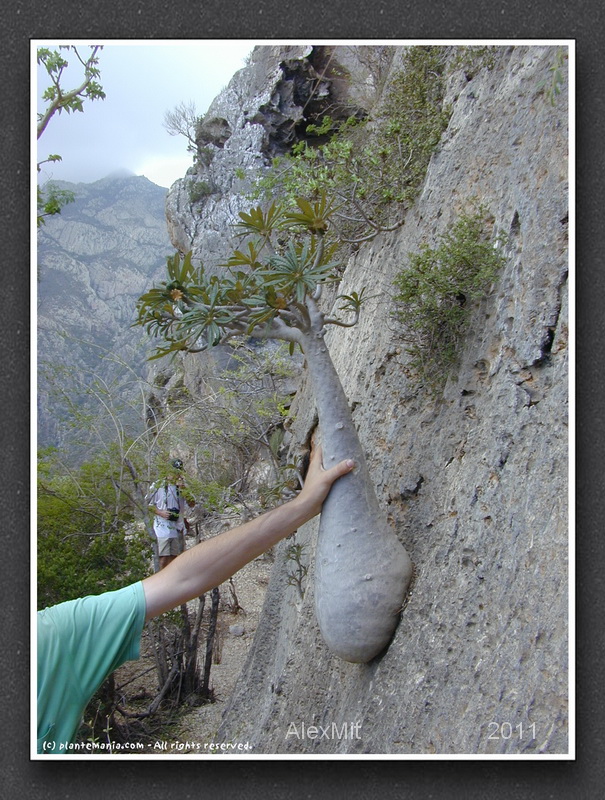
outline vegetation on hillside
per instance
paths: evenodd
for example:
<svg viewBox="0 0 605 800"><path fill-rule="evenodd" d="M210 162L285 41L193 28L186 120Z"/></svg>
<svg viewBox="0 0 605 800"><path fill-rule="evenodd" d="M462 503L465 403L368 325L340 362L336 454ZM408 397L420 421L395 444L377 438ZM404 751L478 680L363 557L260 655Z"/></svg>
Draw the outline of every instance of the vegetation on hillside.
<svg viewBox="0 0 605 800"><path fill-rule="evenodd" d="M331 219L339 244L356 244L372 238L380 231L395 229L403 224L406 210L411 206L421 186L431 157L448 123L451 111L443 105L447 67L447 49L439 46L408 47L385 93L366 117L352 116L342 123L326 115L321 124L308 124L305 138L294 146L291 154L275 158L271 168L257 179L252 198L266 199L277 196L292 200L301 196L313 200L326 193L338 201Z"/></svg>
<svg viewBox="0 0 605 800"><path fill-rule="evenodd" d="M266 209L258 206L240 214L237 230L244 243L227 258L224 275L208 275L202 266L194 266L190 252L182 261L178 253L167 260L167 278L139 298L137 323L165 343L158 346L154 358L185 352L194 353L250 337L263 340L280 339L302 348L311 379L319 421L323 459L326 464L351 457L357 468L334 485L322 509L318 547L328 551L335 547L343 532L347 530L347 553L336 559L334 553L318 559L323 564L345 564L342 570L318 569L316 580L316 607L322 635L334 653L346 660L365 663L377 655L391 638L412 572L410 559L386 521L386 514L378 502L346 398L325 341L326 327L333 325L351 328L358 323L364 291L340 296L341 305L333 316L319 308L323 286L338 279L339 261L334 258L332 219L337 209L336 201L324 193L316 201L298 197L293 205L271 203ZM382 575L380 588L367 584L367 572ZM372 531L370 552L367 532Z"/></svg>
<svg viewBox="0 0 605 800"><path fill-rule="evenodd" d="M40 453L38 461L37 552L38 609L82 596L113 590L147 576L152 543L133 523L136 509L124 493L117 490L119 479L119 460L110 454L97 457L68 473L58 466L56 450L49 449Z"/></svg>
<svg viewBox="0 0 605 800"><path fill-rule="evenodd" d="M40 605L122 585L143 575L150 562L151 524L141 498L165 461L178 450L190 467L199 511L205 515L250 513L248 490L261 452L272 466L264 486L256 474L259 501L275 502L292 481L279 456L283 421L289 402L271 381L286 374L284 357L260 364L254 340L283 339L292 352L298 344L305 354L313 379L328 459L352 455L365 464L345 399L325 348L325 326L355 327L365 300L365 290L337 296L334 314L320 308L324 286L337 287L352 247L402 225L421 188L431 158L449 121L450 110L442 105L450 62L445 47L409 47L382 100L366 119L353 118L337 123L329 116L307 130L307 137L256 182L255 203L238 217L238 245L226 256L221 275L210 274L188 254L168 257L166 279L139 297L136 323L160 341L155 357L178 356L228 344L232 349L232 367L219 375L207 395L193 397L184 382L167 379L165 392L162 372L146 395L144 413L121 416L105 394L97 396L106 416L103 426L77 423L100 436L88 462L71 471L46 452L40 462L39 545ZM485 292L502 262L483 208L474 215L463 215L436 247L424 246L409 262L397 282L397 311L411 355L411 368L429 386L455 362L472 302ZM387 562L395 571L388 615L377 603L360 605L375 630L374 616L394 621L410 574L407 556L389 548ZM363 467L346 512L353 513L361 530L370 517L378 534L380 514L367 471ZM295 567L287 577L301 596L307 569L300 545L292 544L288 557ZM173 677L172 663L164 664L162 692ZM366 660L376 654L354 652L350 660ZM183 630L196 628L184 613ZM359 567L368 572L366 556L357 559ZM205 194L212 188L205 184L194 189ZM331 519L333 529L342 529L342 521ZM350 603L343 617L351 618Z"/></svg>
<svg viewBox="0 0 605 800"><path fill-rule="evenodd" d="M457 361L474 302L486 294L506 259L503 248L507 239L501 234L493 235L493 222L486 207L475 204L474 208L460 215L450 229L440 236L435 247L423 242L418 252L409 254L408 261L396 277L395 315L402 325L402 337L406 343L409 356L408 369L414 380L434 391L441 387Z"/></svg>

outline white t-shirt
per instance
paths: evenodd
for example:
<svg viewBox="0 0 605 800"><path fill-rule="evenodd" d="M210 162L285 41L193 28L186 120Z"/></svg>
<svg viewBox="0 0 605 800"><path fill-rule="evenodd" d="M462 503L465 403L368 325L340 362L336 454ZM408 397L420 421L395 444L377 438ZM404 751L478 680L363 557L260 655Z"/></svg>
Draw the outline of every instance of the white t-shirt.
<svg viewBox="0 0 605 800"><path fill-rule="evenodd" d="M182 498L180 496L178 489L175 485L160 483L159 485L153 484L147 498L148 505L154 505L160 510L177 509L181 511ZM157 537L162 538L178 538L177 521L167 520L155 514L154 521L154 531Z"/></svg>

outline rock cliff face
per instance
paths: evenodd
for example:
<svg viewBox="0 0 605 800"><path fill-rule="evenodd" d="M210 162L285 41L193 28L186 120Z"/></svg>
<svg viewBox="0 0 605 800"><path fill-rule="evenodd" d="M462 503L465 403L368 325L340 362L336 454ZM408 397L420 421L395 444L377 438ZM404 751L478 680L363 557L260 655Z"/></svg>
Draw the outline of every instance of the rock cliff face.
<svg viewBox="0 0 605 800"><path fill-rule="evenodd" d="M174 183L167 197L166 212L171 239L176 249L184 253L190 251L211 271L224 258L230 235L229 226L238 220L237 213L249 204L245 197L250 188L249 176L255 175L267 165L272 156L286 153L299 138L308 123L319 121L328 112L335 118L364 113L362 88L370 81L369 70L355 57L354 48L335 48L342 51L337 61L330 48L303 46L278 47L255 47L250 66L239 71L229 85L211 104L198 131L197 141L201 156L184 178ZM357 80L344 79L354 69Z"/></svg>
<svg viewBox="0 0 605 800"><path fill-rule="evenodd" d="M141 329L132 329L128 326L134 321L136 300L148 287L152 279L163 273L166 255L173 253L167 233L164 210L166 191L143 177L129 176L110 176L91 184L73 184L59 182L60 187L74 192L76 201L64 207L60 215L49 217L38 233L38 357L41 367L46 362L63 366L86 381L96 374L110 380L116 375L116 358L142 375L150 345ZM61 414L61 406L56 404L51 388L42 370L39 379L39 442L41 446L64 443L64 428L56 426L56 416Z"/></svg>
<svg viewBox="0 0 605 800"><path fill-rule="evenodd" d="M327 340L352 408L378 494L416 567L415 585L389 648L369 664L349 664L332 656L321 639L313 610L313 580L317 522L309 523L295 535L311 557L303 601L288 582L287 542L280 546L255 641L218 733L224 741L250 741L256 753L351 754L566 753L568 749L568 580L567 436L568 406L567 106L565 90L553 98L542 88L555 59L554 47L496 47L493 66L468 75L460 68L450 79L446 101L454 107L450 124L430 165L421 194L401 228L361 246L348 264L338 291L349 294L367 285L378 298L367 305L358 329L331 331ZM174 244L209 261L223 248L225 224L241 205L235 167L251 168L290 142L286 134L299 124L305 103L288 77L311 68L312 48L263 48L211 107L203 126L209 164L175 184L168 198L169 227ZM476 196L490 209L498 229L509 234L507 264L489 295L474 308L459 367L437 399L419 391L408 377L405 348L391 314L393 279L422 241L434 245ZM363 53L335 47L354 92L337 87L353 108L363 108ZM313 400L304 381L294 404L293 446L306 438L313 414ZM205 181L218 189L195 204L186 200L188 180ZM401 51L391 48L389 64L396 65Z"/></svg>

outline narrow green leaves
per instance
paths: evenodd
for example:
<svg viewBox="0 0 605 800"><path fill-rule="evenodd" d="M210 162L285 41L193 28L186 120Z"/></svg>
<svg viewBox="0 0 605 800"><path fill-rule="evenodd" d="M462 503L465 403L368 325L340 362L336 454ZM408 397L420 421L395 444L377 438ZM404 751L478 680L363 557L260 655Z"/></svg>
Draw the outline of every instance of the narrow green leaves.
<svg viewBox="0 0 605 800"><path fill-rule="evenodd" d="M254 207L248 212L239 212L240 222L237 223L235 227L237 235L249 235L251 234L259 236L263 239L267 239L277 228L282 221L283 211L281 205L272 202L265 211L261 206Z"/></svg>
<svg viewBox="0 0 605 800"><path fill-rule="evenodd" d="M343 305L338 309L342 311L358 314L362 304L367 298L364 298L365 290L365 286L360 293L352 292L351 295L339 295L336 299L341 299L345 301Z"/></svg>
<svg viewBox="0 0 605 800"><path fill-rule="evenodd" d="M296 198L297 211L286 212L284 216L284 222L288 225L298 225L302 226L312 233L323 234L328 228L330 216L335 212L335 204L333 200L329 200L325 192L322 192L320 198L313 203L303 197Z"/></svg>
<svg viewBox="0 0 605 800"><path fill-rule="evenodd" d="M304 329L310 318L304 305L319 285L335 278L338 263L332 260L335 244L326 243L326 234L334 204L326 195L312 201L298 197L295 207L287 208L274 202L265 208L258 206L239 214L240 221L235 225L236 235L248 238L241 246L235 249L221 266L226 268L224 275L207 275L202 267L195 267L190 252L183 259L178 253L167 259L167 280L155 286L138 299L136 325L143 326L148 334L163 339L166 346L161 346L154 357L160 357L183 350L191 352L225 342L233 336L263 336L297 340L292 328Z"/></svg>
<svg viewBox="0 0 605 800"><path fill-rule="evenodd" d="M308 293L312 293L317 285L327 280L335 267L335 263L325 263L320 260L319 264L315 263L309 242L305 241L303 245L297 245L294 241L289 243L287 249L283 255L275 255L269 259L268 267L259 271L265 286L277 288L283 295L301 304Z"/></svg>

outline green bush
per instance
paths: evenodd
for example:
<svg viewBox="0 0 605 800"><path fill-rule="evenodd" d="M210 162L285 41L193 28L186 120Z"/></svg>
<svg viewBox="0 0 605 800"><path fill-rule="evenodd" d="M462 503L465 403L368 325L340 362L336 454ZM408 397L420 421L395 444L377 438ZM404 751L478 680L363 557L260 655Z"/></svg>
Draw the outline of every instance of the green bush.
<svg viewBox="0 0 605 800"><path fill-rule="evenodd" d="M274 160L272 169L257 181L254 197L270 198L278 194L292 201L299 196L315 199L326 193L337 198L340 207L331 220L343 242L357 242L371 238L379 231L394 229L403 223L404 212L413 202L424 179L430 159L448 123L451 111L443 107L445 84L446 48L419 45L405 50L401 67L391 81L388 91L371 116L366 119L351 117L342 123L325 116L321 124L307 126L307 139L296 144L291 154Z"/></svg>
<svg viewBox="0 0 605 800"><path fill-rule="evenodd" d="M490 46L472 46L456 47L451 58L450 68L453 70L462 69L466 76L467 80L472 79L477 73L483 69L492 70L495 66L498 47Z"/></svg>
<svg viewBox="0 0 605 800"><path fill-rule="evenodd" d="M434 389L441 386L458 357L462 338L466 329L473 301L485 295L506 259L500 249L506 242L501 234L490 240L488 233L491 227L485 208L477 206L473 213L461 215L449 231L440 237L437 247L431 249L426 243L421 246L420 251L409 256L409 263L399 274L395 283L397 291L395 315L403 326L403 335L411 359L410 366L416 379Z"/></svg>
<svg viewBox="0 0 605 800"><path fill-rule="evenodd" d="M37 221L37 226L39 227L45 224L45 217L54 215L60 213L62 208L75 200L75 195L72 191L59 188L51 182L47 182L42 188L37 187L37 206L38 210Z"/></svg>
<svg viewBox="0 0 605 800"><path fill-rule="evenodd" d="M215 189L211 184L206 181L189 181L188 188L189 199L192 204L214 193Z"/></svg>
<svg viewBox="0 0 605 800"><path fill-rule="evenodd" d="M116 473L105 459L97 459L68 474L62 474L49 451L45 451L39 459L37 524L37 555L38 609L89 594L94 594L119 588L146 576L151 555L150 543L146 536L129 525L133 519L132 510L122 504L116 508L115 487L112 480Z"/></svg>
<svg viewBox="0 0 605 800"><path fill-rule="evenodd" d="M195 155L195 161L202 165L206 167L210 165L215 155L215 150L210 147L206 146L198 146Z"/></svg>

